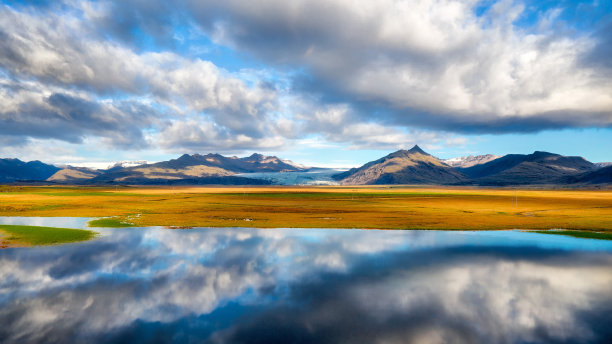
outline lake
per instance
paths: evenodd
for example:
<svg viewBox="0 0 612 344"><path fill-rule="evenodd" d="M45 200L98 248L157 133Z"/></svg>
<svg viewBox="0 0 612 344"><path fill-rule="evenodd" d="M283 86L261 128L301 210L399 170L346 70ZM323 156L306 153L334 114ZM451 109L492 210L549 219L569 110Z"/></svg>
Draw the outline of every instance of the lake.
<svg viewBox="0 0 612 344"><path fill-rule="evenodd" d="M120 229L100 229L100 238L84 243L32 248L12 248L0 250L0 343L66 342L93 343L205 342L214 343L607 343L612 342L612 242L515 231L401 231L302 229L202 229L124 228ZM0 218L1 223L85 228L87 218Z"/></svg>

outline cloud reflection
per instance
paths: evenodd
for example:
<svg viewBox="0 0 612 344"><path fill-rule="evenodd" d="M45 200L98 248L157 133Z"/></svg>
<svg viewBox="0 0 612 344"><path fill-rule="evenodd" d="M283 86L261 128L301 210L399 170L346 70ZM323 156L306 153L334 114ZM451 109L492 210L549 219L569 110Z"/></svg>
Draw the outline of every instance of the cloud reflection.
<svg viewBox="0 0 612 344"><path fill-rule="evenodd" d="M589 252L555 248L540 248L525 241L526 233L515 233L516 240L502 240L450 232L199 229L190 230L123 229L110 231L102 239L84 244L32 249L7 249L0 252L0 342L169 342L256 343L293 342L436 343L605 342L612 339L612 332L605 323L612 324L612 250Z"/></svg>

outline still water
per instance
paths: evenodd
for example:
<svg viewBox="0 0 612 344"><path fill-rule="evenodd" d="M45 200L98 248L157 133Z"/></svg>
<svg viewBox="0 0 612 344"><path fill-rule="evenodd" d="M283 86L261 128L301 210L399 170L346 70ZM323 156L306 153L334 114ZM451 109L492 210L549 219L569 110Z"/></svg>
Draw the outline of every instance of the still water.
<svg viewBox="0 0 612 344"><path fill-rule="evenodd" d="M101 237L91 242L40 248L16 248L0 250L0 343L57 342L94 342L336 343L612 343L612 242L510 231L490 232L334 230L316 229L199 229L130 228L126 229L100 229ZM85 226L86 219L48 219L0 218L0 223L51 225L79 228Z"/></svg>

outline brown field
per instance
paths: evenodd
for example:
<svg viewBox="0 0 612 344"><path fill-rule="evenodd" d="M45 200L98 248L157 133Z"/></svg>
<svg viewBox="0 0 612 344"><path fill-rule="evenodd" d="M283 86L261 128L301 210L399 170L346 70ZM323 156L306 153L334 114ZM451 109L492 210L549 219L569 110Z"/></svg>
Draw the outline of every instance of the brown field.
<svg viewBox="0 0 612 344"><path fill-rule="evenodd" d="M435 187L120 187L48 187L0 186L0 216L30 216L113 217L138 226L213 227L261 227L403 229L452 229L475 230L508 229L545 229L558 228L582 230L612 231L612 190L530 190Z"/></svg>

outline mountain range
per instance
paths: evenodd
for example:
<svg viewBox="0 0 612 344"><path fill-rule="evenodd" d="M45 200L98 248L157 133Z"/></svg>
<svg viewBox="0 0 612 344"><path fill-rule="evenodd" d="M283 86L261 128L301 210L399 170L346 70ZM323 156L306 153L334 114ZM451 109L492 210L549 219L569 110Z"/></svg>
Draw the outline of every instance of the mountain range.
<svg viewBox="0 0 612 344"><path fill-rule="evenodd" d="M61 169L55 166L36 161L25 162L18 159L0 159L0 183L10 183L16 181L43 181L55 174L55 173Z"/></svg>
<svg viewBox="0 0 612 344"><path fill-rule="evenodd" d="M573 175L577 175L592 171L597 169L595 165L581 157L571 157L545 152L537 151L529 155L515 154L510 154L490 161L486 163L464 168L457 169L470 178L470 184L487 185L515 185L538 184L556 184L563 183L566 177Z"/></svg>
<svg viewBox="0 0 612 344"><path fill-rule="evenodd" d="M594 164L581 157L574 157L538 151L531 154L510 154L503 156L488 155L471 156L442 160L424 151L417 145L409 150L399 150L362 166L332 175L336 183L344 185L370 185L395 184L507 186L516 185L558 185L581 186L600 184L612 184L612 164L606 163ZM0 159L0 183L32 183L94 185L111 185L190 184L261 185L273 183L268 179L257 178L261 173L308 172L309 168L277 157L254 154L242 158L211 154L185 154L175 159L154 163L143 161L117 163L105 169L96 169L69 166L59 167L38 161L24 162L18 159Z"/></svg>

